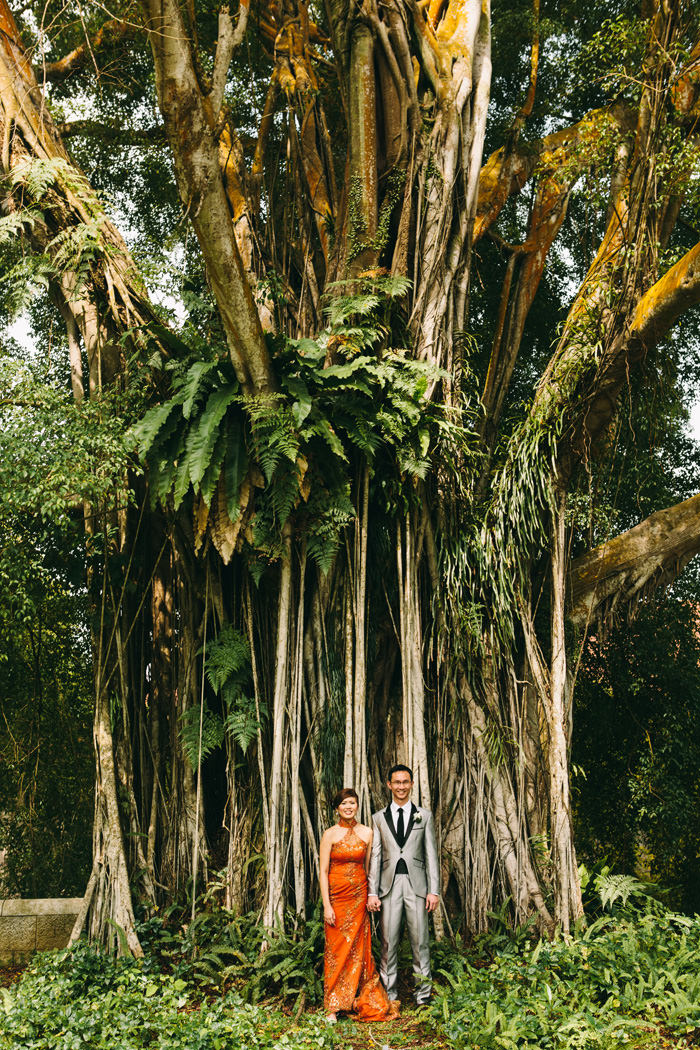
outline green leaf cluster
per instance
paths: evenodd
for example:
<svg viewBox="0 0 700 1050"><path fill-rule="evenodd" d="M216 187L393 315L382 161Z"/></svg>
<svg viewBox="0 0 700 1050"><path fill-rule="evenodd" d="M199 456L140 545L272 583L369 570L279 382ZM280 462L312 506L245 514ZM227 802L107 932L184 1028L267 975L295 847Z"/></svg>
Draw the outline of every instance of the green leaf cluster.
<svg viewBox="0 0 700 1050"><path fill-rule="evenodd" d="M223 726L226 733L241 749L244 755L260 728L259 714L263 718L267 712L266 705L262 704L256 707L255 699L251 695L251 660L250 647L246 637L229 624L224 627L213 641L208 644L206 656L206 674L211 687L221 699L224 712Z"/></svg>
<svg viewBox="0 0 700 1050"><path fill-rule="evenodd" d="M453 954L441 972L447 986L439 989L430 1011L450 1045L461 1050L586 1050L618 1050L622 1046L651 1048L667 1046L669 1036L678 1047L694 1043L700 1030L700 921L666 911L655 901L650 908L619 907L620 891L635 888L616 880L618 904L614 914L607 913L571 940L538 941L534 946L521 938L500 940L496 957L488 952L489 936L484 937L485 957L476 958ZM607 882L601 887L611 901L615 894Z"/></svg>
<svg viewBox="0 0 700 1050"><path fill-rule="evenodd" d="M166 504L170 501L173 509L178 510L191 487L210 504L220 476L225 480L227 504L231 515L235 520L239 488L249 462L243 435L240 390L228 357L209 356L189 363L174 361L170 367L173 395L162 403L152 407L132 429L132 439L142 458L148 461L150 490L153 501Z"/></svg>
<svg viewBox="0 0 700 1050"><path fill-rule="evenodd" d="M242 396L227 356L199 352L197 360L170 364L172 396L151 408L132 430L133 440L148 468L152 499L177 511L188 493L200 497L211 508L217 486L222 485L230 521L238 518L241 486L251 467L264 478L255 497L254 555L271 561L279 556L281 529L291 516L307 538L307 551L323 571L328 568L338 547L342 530L355 515L350 487L362 463L390 478L397 493L427 474L430 450L444 421L429 397L429 385L440 378L435 369L390 346L390 339L403 336L396 324L397 304L408 287L403 279L387 277L364 281L352 294L337 295L328 306L329 325L314 339L276 338L272 345L280 390L255 397Z"/></svg>
<svg viewBox="0 0 700 1050"><path fill-rule="evenodd" d="M203 761L223 743L224 730L221 718L204 703L201 708L197 705L187 708L180 717L180 733L182 744L193 771L198 769L200 760Z"/></svg>
<svg viewBox="0 0 700 1050"><path fill-rule="evenodd" d="M31 159L17 166L0 183L0 187L21 195L23 204L0 218L0 247L9 246L17 248L23 235L30 233L38 226L50 230L56 226L50 213L58 208L62 219L58 233L46 241L43 251L17 253L3 269L0 281L11 288L10 303L13 313L19 313L30 305L37 294L48 291L50 281L71 275L73 297L80 296L98 264L116 251L104 235L104 214L100 200L85 177L68 162L61 158ZM80 221L65 222L65 193L79 197L84 218Z"/></svg>
<svg viewBox="0 0 700 1050"><path fill-rule="evenodd" d="M324 927L320 905L308 919L286 923L284 929L266 930L255 913L237 915L212 903L212 890L216 885L215 879L198 903L196 918L180 926L184 914L175 904L162 913L150 917L138 925L138 933L150 968L157 972L163 970L209 990L220 992L233 986L246 1001L255 1003L264 998L282 997L291 1005L322 1003L323 997L323 955L325 942ZM249 865L262 858L253 855L248 861Z"/></svg>
<svg viewBox="0 0 700 1050"><path fill-rule="evenodd" d="M295 1023L279 1011L245 1002L235 990L207 1002L192 983L178 975L154 972L147 962L115 961L81 943L71 950L39 956L15 987L0 990L0 1050L75 1050L79 1047L89 1047L93 1050L140 1050L147 1046L155 1050L227 1050L232 1047L246 1047L266 1050L284 1046L292 1050L323 1050L337 1045L321 1015L310 1015Z"/></svg>

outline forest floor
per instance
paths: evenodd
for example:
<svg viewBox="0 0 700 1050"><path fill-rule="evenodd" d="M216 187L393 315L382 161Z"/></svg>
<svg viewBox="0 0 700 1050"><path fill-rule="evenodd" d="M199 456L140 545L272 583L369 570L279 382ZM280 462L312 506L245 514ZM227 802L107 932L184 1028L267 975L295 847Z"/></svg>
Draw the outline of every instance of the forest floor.
<svg viewBox="0 0 700 1050"><path fill-rule="evenodd" d="M426 1009L415 1006L412 996L412 975L409 970L399 972L398 988L401 1004L400 1016L392 1021L368 1023L360 1022L351 1015L340 1015L338 1021L332 1028L338 1046L344 1050L450 1050L451 1044L438 1034L428 1018ZM275 1005L296 1020L300 1019L294 1012L278 1001ZM308 1012L322 1015L322 1009L315 1007Z"/></svg>
<svg viewBox="0 0 700 1050"><path fill-rule="evenodd" d="M400 1017L393 1021L374 1024L362 1024L349 1019L340 1019L334 1029L341 1038L343 1050L420 1050L449 1050L450 1044L439 1037L431 1026L425 1023L421 1016L421 1011L409 1006L403 1009Z"/></svg>
<svg viewBox="0 0 700 1050"><path fill-rule="evenodd" d="M19 980L25 967L22 964L17 966L12 966L0 967L0 988L10 987L13 984Z"/></svg>

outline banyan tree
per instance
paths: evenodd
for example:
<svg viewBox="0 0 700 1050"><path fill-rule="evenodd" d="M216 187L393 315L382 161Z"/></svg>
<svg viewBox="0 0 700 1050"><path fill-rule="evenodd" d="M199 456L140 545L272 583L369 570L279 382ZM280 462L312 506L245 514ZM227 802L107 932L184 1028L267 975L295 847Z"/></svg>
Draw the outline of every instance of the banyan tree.
<svg viewBox="0 0 700 1050"><path fill-rule="evenodd" d="M700 251L692 208L697 186L700 28L690 2L635 0L576 13L575 5L454 0L246 0L219 8L203 0L119 0L109 8L52 0L36 7L0 0L0 104L3 236L41 270L47 302L62 326L77 411L94 402L123 428L133 453L123 485L74 505L83 521L94 672L96 777L93 866L78 926L139 953L133 910L196 892L219 870L229 908L259 911L268 928L306 910L316 894L319 838L330 817L329 799L339 786L354 784L365 816L384 801L384 771L396 760L413 766L416 801L434 809L441 850L443 897L437 933L456 920L477 931L506 900L513 921L566 930L582 914L567 760L576 703L576 668L588 632L672 580L700 547L700 495L654 514L620 535L581 527L581 511L641 366L662 360L677 321L700 301ZM187 274L163 304L123 207L117 228L91 160L117 147L160 157L160 178L176 200L170 235ZM534 315L549 265L568 266L559 313ZM148 209L137 159L122 191L144 215Z"/></svg>

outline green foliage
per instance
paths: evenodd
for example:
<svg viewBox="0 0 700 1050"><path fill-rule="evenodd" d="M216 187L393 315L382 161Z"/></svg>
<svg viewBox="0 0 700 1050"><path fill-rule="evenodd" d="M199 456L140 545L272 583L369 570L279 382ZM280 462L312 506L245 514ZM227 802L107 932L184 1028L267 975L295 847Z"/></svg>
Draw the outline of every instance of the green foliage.
<svg viewBox="0 0 700 1050"><path fill-rule="evenodd" d="M303 1002L311 1006L323 1001L323 978L324 925L320 905L305 923L296 918L285 925L289 933L278 930L271 934L263 929L256 914L237 916L221 908L209 906L198 912L194 921L182 928L176 925L180 915L174 906L168 915L154 917L139 925L139 936L149 959L149 966L157 971L165 968L174 975L218 991L234 987L247 1002L257 1002L264 998L281 997L296 1007Z"/></svg>
<svg viewBox="0 0 700 1050"><path fill-rule="evenodd" d="M387 344L397 332L396 303L406 294L407 282L399 277L368 279L350 294L334 296L328 307L329 324L316 339L276 339L273 347L280 391L254 397L241 396L228 356L200 349L196 361L170 363L173 393L168 401L152 407L132 430L133 440L148 465L152 498L178 511L189 490L211 504L216 487L223 482L230 520L237 520L240 489L252 462L263 473L265 485L256 495L252 565L260 554L269 561L279 557L281 529L291 516L306 537L308 554L325 572L337 551L343 529L356 515L349 491L359 463L382 468L385 483L393 483L392 498L427 473L430 450L446 423L427 395L430 381L439 378L435 370Z"/></svg>
<svg viewBox="0 0 700 1050"><path fill-rule="evenodd" d="M217 483L223 474L228 505L232 509L237 505L240 483L247 467L248 457L241 428L241 399L237 382L228 355L217 358L210 354L207 359L190 362L174 361L169 364L173 394L167 401L152 407L132 429L132 439L142 458L148 460L151 495L154 502L165 504L171 497L173 509L177 510L191 487L210 503Z"/></svg>
<svg viewBox="0 0 700 1050"><path fill-rule="evenodd" d="M251 695L251 659L250 648L247 638L231 625L227 625L207 647L206 662L206 674L211 687L222 700L224 712L223 726L226 733L241 749L244 754L260 728L259 714L263 718L268 712L265 704L256 705L255 700Z"/></svg>
<svg viewBox="0 0 700 1050"><path fill-rule="evenodd" d="M611 910L618 905L625 906L631 901L635 903L640 903L653 910L655 899L649 892L653 887L631 875L612 873L607 865L602 870L594 878L595 889L598 896L603 910ZM586 889L586 879L584 873L580 873L582 892Z"/></svg>
<svg viewBox="0 0 700 1050"><path fill-rule="evenodd" d="M21 188L37 203L44 202L49 196L49 191L57 185L82 198L89 198L84 202L87 209L97 198L86 177L68 161L58 157L50 158L32 158L14 166L6 178L8 183L13 189Z"/></svg>
<svg viewBox="0 0 700 1050"><path fill-rule="evenodd" d="M208 643L206 670L208 679L213 689L218 693L223 687L232 683L238 683L244 673L247 679L251 659L250 648L247 638L231 625L226 625L214 640Z"/></svg>
<svg viewBox="0 0 700 1050"><path fill-rule="evenodd" d="M0 219L0 246L17 244L19 237L31 232L38 224L53 228L50 212L58 203L65 212L62 199L54 192L54 188L79 198L86 218L61 228L46 244L43 252L21 253L13 264L3 270L0 280L11 288L10 306L15 314L28 307L38 293L47 291L51 280L56 280L69 273L73 280L72 294L77 298L83 292L96 264L115 251L105 238L103 230L104 216L101 201L84 176L70 163L60 158L30 160L17 166L1 181L13 192L20 192L26 203Z"/></svg>
<svg viewBox="0 0 700 1050"><path fill-rule="evenodd" d="M599 30L587 43L578 57L576 70L580 77L599 80L606 93L614 98L623 98L631 103L638 102L642 83L639 72L648 42L649 21L620 14L617 18L609 18L604 21Z"/></svg>
<svg viewBox="0 0 700 1050"><path fill-rule="evenodd" d="M82 895L91 864L91 823L94 805L94 761L92 745L92 671L87 628L87 605L81 578L84 571L84 555L77 533L27 519L9 522L0 515L0 849L7 852L0 876L0 895L34 897Z"/></svg>
<svg viewBox="0 0 700 1050"><path fill-rule="evenodd" d="M129 411L129 403L118 391L112 391L76 407L70 394L36 367L11 357L3 357L0 385L0 515L36 513L43 519L66 524L84 502L96 505L128 503L132 497L128 477L135 464L126 443L124 414Z"/></svg>
<svg viewBox="0 0 700 1050"><path fill-rule="evenodd" d="M669 887L672 902L687 911L700 909L698 857L700 849L700 793L694 772L700 763L700 644L697 635L694 598L687 602L679 593L660 605L643 605L632 624L612 625L605 638L597 638L586 647L578 680L572 761L586 773L574 781L575 822L579 854L588 864L604 855L613 867L634 870ZM688 584L692 595L696 585L691 579Z"/></svg>
<svg viewBox="0 0 700 1050"><path fill-rule="evenodd" d="M140 1050L147 1045L155 1050L226 1050L231 1047L247 1047L262 1050L285 1047L289 1050L323 1050L338 1045L321 1016L310 1016L297 1023L269 1008L246 1003L236 991L206 1002L189 981L177 975L152 972L146 962L113 961L81 943L72 950L38 957L17 985L0 991L0 1050L71 1050L89 1046L91 1050Z"/></svg>
<svg viewBox="0 0 700 1050"><path fill-rule="evenodd" d="M501 937L494 956L488 935L475 946L480 956L475 959L455 954L446 960L441 974L448 986L439 989L430 1011L450 1045L460 1050L582 1050L666 1046L669 1036L677 1047L694 1043L700 1028L700 921L665 911L655 903L651 910L628 907L603 916L572 940L538 941L535 945L520 938L505 943ZM618 898L631 895L634 887L617 879ZM612 881L601 884L610 902Z"/></svg>
<svg viewBox="0 0 700 1050"><path fill-rule="evenodd" d="M0 815L0 847L8 850L2 892L32 897L82 894L91 863L91 823L94 806L94 760L92 744L93 685L88 603L85 588L86 553L83 532L83 503L127 506L131 498L127 478L131 458L124 444L124 425L117 414L125 405L117 394L76 407L56 376L65 365L59 342L50 367L27 363L8 355L3 357L0 390ZM95 534L93 551L104 545L102 536Z"/></svg>
<svg viewBox="0 0 700 1050"><path fill-rule="evenodd" d="M222 744L224 737L224 727L220 717L205 704L201 709L199 705L190 707L183 712L180 719L180 732L182 743L193 770L197 771L200 760L203 761Z"/></svg>

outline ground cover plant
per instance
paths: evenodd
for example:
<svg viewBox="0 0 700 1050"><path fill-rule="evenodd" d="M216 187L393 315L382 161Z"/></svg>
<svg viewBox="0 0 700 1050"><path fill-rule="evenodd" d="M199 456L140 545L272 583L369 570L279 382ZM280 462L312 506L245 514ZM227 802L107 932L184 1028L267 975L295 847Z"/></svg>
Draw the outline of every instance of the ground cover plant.
<svg viewBox="0 0 700 1050"><path fill-rule="evenodd" d="M193 923L179 928L173 915L151 919L137 927L146 950L143 959L112 959L102 950L79 941L72 949L38 956L17 982L0 990L0 1050L72 1050L78 1048L224 1050L230 1047L351 1050L426 1048L433 1050L616 1050L621 1047L655 1050L696 1046L700 1038L700 919L671 911L633 877L606 874L583 876L591 921L569 938L540 939L531 924L513 930L507 926L507 909L492 918L492 929L469 945L444 941L434 945L435 995L428 1009L417 1010L405 1005L398 1021L379 1026L358 1024L348 1018L329 1029L322 1014L322 943L316 919L272 938L263 950L264 931L251 916L239 919L222 909L201 913ZM402 957L404 1005L409 1001L410 956Z"/></svg>
<svg viewBox="0 0 700 1050"><path fill-rule="evenodd" d="M88 1046L92 1050L141 1050L145 1047L161 1050L222 1050L233 1047L264 1048L283 1047L296 1050L337 1046L321 1015L310 1014L295 1022L277 1010L244 1002L239 993L234 991L206 1000L196 983L169 974L149 972L149 966L125 960L113 961L103 953L80 943L69 951L43 954L31 965L18 983L1 991L0 1047L4 1050L81 1050Z"/></svg>
<svg viewBox="0 0 700 1050"><path fill-rule="evenodd" d="M674 913L647 895L642 884L627 876L600 876L598 880L606 910L585 929L580 929L572 939L531 940L524 929L515 936L491 934L478 940L473 953L446 956L441 973L442 982L431 1007L432 1019L449 1045L459 1050L584 1050L615 1050L619 1047L674 1048L697 1045L700 1034L700 918Z"/></svg>

